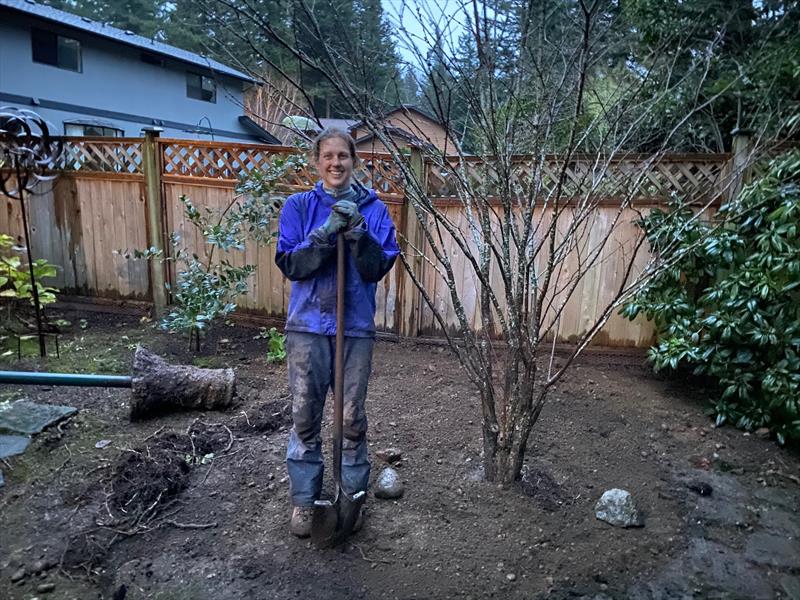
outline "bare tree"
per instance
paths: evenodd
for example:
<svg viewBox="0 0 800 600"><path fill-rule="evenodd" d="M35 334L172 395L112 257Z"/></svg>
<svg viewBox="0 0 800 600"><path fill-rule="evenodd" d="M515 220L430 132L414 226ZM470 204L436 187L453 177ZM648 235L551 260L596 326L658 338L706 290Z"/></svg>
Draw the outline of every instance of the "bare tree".
<svg viewBox="0 0 800 600"><path fill-rule="evenodd" d="M644 56L630 55L636 33L619 21L618 3L601 0L566 0L550 3L463 0L455 13L444 17L431 11L432 3L403 4L401 10L414 14L418 25L413 31L397 25L431 109L457 143L440 148L430 142L417 145L429 168L421 170L395 140L375 101L347 77L344 67L359 59L325 42L319 24L319 9L298 0L305 36L311 36L326 52L312 58L242 0L221 0L243 18L259 23L266 33L305 66L321 71L373 135L390 151L404 179L418 234L402 239L402 262L479 394L482 408L484 472L488 480L508 485L519 477L529 437L547 401L549 392L623 302L669 265L647 254L642 233L622 244L617 231L637 216L640 199L652 194L653 178L674 134L714 99L698 95L720 39L709 39L704 53L695 53L677 69L681 31ZM612 255L622 266L611 289L559 364L552 360L561 319L582 284ZM675 116L658 139L639 139L664 101L675 95L696 99L688 112ZM722 173L712 189L699 189L693 198L698 218L726 194L737 173ZM475 291L468 289L453 264L463 260ZM434 297L430 283L437 279L446 285L447 298ZM437 195L451 197L449 208L430 194L438 189ZM463 54L465 42L475 51L471 58ZM424 142L427 133L421 129L411 132Z"/></svg>

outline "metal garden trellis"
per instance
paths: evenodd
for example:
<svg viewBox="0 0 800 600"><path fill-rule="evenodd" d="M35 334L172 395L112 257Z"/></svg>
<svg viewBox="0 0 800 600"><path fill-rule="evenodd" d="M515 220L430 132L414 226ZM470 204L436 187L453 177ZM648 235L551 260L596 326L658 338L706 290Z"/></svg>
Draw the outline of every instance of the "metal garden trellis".
<svg viewBox="0 0 800 600"><path fill-rule="evenodd" d="M5 196L19 200L31 283L31 292L35 308L37 331L41 357L46 356L46 346L42 323L41 306L35 277L27 212L25 205L25 193L31 193L36 185L43 181L53 179L56 175L46 175L47 171L53 168L63 149L63 144L61 140L51 135L47 122L35 112L3 106L0 110L0 189Z"/></svg>

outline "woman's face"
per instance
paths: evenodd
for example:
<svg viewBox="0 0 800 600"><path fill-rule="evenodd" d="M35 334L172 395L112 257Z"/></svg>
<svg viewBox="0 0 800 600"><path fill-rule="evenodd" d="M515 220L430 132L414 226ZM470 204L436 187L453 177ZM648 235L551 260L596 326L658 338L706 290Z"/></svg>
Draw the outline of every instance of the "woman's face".
<svg viewBox="0 0 800 600"><path fill-rule="evenodd" d="M315 165L325 187L329 189L341 189L350 184L354 166L354 160L350 153L349 144L343 139L339 137L335 137L322 140L319 149L319 155Z"/></svg>

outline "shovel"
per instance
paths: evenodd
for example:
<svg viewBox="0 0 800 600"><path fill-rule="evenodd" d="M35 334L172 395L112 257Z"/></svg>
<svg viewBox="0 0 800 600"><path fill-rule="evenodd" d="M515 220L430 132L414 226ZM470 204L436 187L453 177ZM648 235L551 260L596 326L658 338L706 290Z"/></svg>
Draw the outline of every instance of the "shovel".
<svg viewBox="0 0 800 600"><path fill-rule="evenodd" d="M333 500L319 500L315 502L312 522L311 539L318 548L331 547L344 541L351 533L366 497L366 491L360 491L351 496L343 488L341 475L342 462L344 368L344 341L346 261L345 256L345 241L341 231L337 236L337 283L336 320L337 326L335 348L334 396L333 449L333 466L335 489Z"/></svg>

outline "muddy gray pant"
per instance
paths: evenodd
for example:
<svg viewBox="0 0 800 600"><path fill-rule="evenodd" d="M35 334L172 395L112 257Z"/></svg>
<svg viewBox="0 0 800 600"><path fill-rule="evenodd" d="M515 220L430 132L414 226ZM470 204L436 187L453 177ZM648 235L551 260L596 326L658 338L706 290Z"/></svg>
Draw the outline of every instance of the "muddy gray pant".
<svg viewBox="0 0 800 600"><path fill-rule="evenodd" d="M311 506L320 496L324 469L320 434L325 400L334 379L335 337L288 331L286 343L289 384L293 400L293 424L287 448L287 467L290 480L292 506ZM367 455L367 422L365 404L374 340L370 338L345 337L342 475L343 489L350 494L367 489L370 467Z"/></svg>

